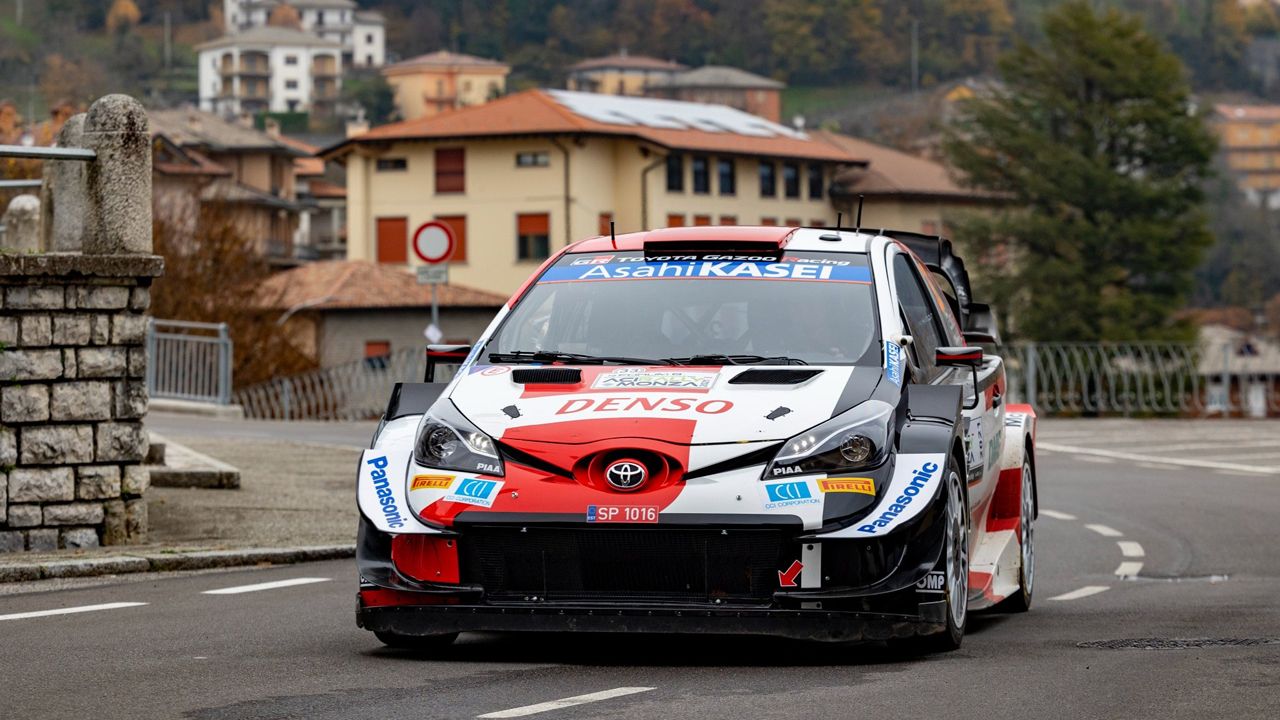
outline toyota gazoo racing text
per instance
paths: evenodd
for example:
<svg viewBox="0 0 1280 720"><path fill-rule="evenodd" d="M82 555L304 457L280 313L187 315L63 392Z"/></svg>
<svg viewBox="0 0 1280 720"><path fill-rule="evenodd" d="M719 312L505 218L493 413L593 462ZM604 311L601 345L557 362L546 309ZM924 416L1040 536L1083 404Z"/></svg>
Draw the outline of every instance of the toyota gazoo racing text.
<svg viewBox="0 0 1280 720"><path fill-rule="evenodd" d="M474 346L430 346L426 382L397 384L371 446L359 462L358 623L394 647L446 643L463 631L567 631L756 634L829 641L910 638L939 650L960 645L969 611L995 606L1024 611L1031 603L1034 573L1033 524L1037 511L1033 447L1036 417L1030 406L1007 404L1003 360L981 348L998 344L993 312L973 300L963 263L945 239L888 231L877 234L818 228L699 227L593 238L571 245L547 261L505 307ZM429 382L446 365L457 369L448 384Z"/></svg>

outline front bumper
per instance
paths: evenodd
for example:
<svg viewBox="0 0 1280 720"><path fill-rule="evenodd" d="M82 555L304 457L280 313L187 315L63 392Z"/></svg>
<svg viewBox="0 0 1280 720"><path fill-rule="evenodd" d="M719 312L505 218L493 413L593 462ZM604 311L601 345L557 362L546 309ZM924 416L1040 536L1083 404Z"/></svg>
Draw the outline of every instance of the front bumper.
<svg viewBox="0 0 1280 720"><path fill-rule="evenodd" d="M400 605L358 608L357 625L368 630L406 636L426 636L469 631L515 632L579 632L743 635L783 637L798 640L832 642L857 641L879 641L938 633L945 630L945 601L920 602L918 615L860 612L745 608L667 607L598 608L567 606L543 607L500 607L484 605Z"/></svg>

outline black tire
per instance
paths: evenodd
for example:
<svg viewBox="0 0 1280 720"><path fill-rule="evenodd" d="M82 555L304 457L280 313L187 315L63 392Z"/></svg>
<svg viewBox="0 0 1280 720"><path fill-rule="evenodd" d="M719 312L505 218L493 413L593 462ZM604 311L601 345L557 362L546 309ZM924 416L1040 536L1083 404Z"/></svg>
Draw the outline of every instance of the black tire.
<svg viewBox="0 0 1280 720"><path fill-rule="evenodd" d="M412 636L383 631L375 631L375 636L386 646L397 649L421 651L441 649L450 646L456 639L459 633L449 633L440 635Z"/></svg>
<svg viewBox="0 0 1280 720"><path fill-rule="evenodd" d="M952 457L945 468L943 491L947 493L946 521L948 525L943 560L945 577L944 594L947 601L946 628L941 632L919 638L919 648L925 652L947 652L955 650L961 646L967 624L968 612L969 547L970 519L966 494L966 485L962 474L956 468L955 461Z"/></svg>
<svg viewBox="0 0 1280 720"><path fill-rule="evenodd" d="M1020 553L1019 589L999 604L996 609L1003 612L1016 613L1029 611L1032 603L1034 586L1034 522L1037 511L1035 505L1034 476L1030 458L1024 458L1019 531Z"/></svg>

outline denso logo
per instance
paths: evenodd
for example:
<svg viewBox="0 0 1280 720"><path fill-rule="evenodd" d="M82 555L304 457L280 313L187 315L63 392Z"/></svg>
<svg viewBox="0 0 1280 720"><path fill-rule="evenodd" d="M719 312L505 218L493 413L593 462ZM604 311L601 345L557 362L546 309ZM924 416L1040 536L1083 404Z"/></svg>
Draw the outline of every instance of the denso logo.
<svg viewBox="0 0 1280 720"><path fill-rule="evenodd" d="M388 481L385 470L388 464L387 456L380 456L366 461L367 464L373 467L370 474L378 498L389 527L394 529L404 527L404 519L400 513Z"/></svg>
<svg viewBox="0 0 1280 720"><path fill-rule="evenodd" d="M684 413L691 412L710 415L719 415L733 408L733 402L725 400L699 400L682 397L615 397L601 399L591 398L579 398L568 400L556 411L555 415L565 415L586 412L595 413L628 412L640 411L666 413Z"/></svg>

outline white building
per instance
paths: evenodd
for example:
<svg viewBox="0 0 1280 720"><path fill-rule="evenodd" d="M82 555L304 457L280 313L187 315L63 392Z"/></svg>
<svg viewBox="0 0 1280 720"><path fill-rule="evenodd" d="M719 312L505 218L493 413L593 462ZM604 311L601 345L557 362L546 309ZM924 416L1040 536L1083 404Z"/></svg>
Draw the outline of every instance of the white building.
<svg viewBox="0 0 1280 720"><path fill-rule="evenodd" d="M341 44L307 32L283 27L261 26L198 45L198 76L200 109L224 116L235 116L260 112L311 112L315 114L333 114L338 100L342 77Z"/></svg>
<svg viewBox="0 0 1280 720"><path fill-rule="evenodd" d="M385 20L379 12L358 10L355 0L222 0L226 32L232 34L266 26L272 10L285 1L298 12L303 30L322 38L341 44L343 64L349 67L381 67L385 62Z"/></svg>

